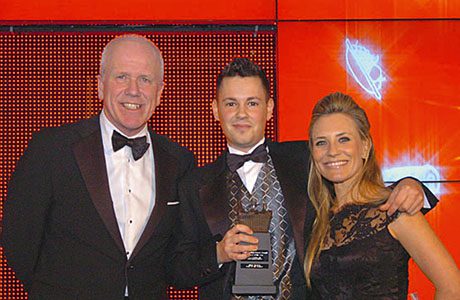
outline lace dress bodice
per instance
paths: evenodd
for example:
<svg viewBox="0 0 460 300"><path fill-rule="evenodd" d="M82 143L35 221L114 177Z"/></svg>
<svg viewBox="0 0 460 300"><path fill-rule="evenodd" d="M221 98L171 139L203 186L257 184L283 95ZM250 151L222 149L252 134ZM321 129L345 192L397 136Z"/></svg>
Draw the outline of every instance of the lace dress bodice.
<svg viewBox="0 0 460 300"><path fill-rule="evenodd" d="M369 205L349 205L339 212L331 216L331 231L318 260L313 264L311 277L314 299L407 299L408 277L408 262L409 256L399 242L393 238L388 230L388 226L398 215L387 216L386 212L380 211L377 207Z"/></svg>

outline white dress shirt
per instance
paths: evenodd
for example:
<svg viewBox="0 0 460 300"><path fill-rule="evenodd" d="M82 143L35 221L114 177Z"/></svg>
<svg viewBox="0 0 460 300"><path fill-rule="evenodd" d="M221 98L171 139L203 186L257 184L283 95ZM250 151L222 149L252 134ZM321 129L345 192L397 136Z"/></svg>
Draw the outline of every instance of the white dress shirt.
<svg viewBox="0 0 460 300"><path fill-rule="evenodd" d="M259 173L264 163L255 162L250 160L243 164L243 166L236 170L238 174L244 185L251 195L256 181L257 180ZM257 147L265 142L265 138L260 141L247 152L240 151L228 145L228 151L232 154L243 155L252 153Z"/></svg>
<svg viewBox="0 0 460 300"><path fill-rule="evenodd" d="M128 138L134 138L142 136L146 136L150 146L144 155L136 161L133 159L131 147L126 146L114 153L111 140L113 131L115 130L124 135L110 122L102 111L100 115L100 119L102 138L110 191L116 218L125 249L128 260L129 259L146 226L153 209L155 202L155 176L154 159L151 139L146 125L139 133Z"/></svg>

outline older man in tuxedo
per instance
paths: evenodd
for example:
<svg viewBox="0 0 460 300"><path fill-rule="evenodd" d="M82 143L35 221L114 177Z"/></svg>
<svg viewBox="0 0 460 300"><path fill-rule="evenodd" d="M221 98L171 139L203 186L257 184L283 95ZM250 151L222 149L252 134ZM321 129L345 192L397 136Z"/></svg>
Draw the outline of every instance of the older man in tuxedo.
<svg viewBox="0 0 460 300"><path fill-rule="evenodd" d="M14 270L32 299L166 299L167 277L168 266L164 264L169 252L178 213L177 182L194 165L193 154L148 128L147 123L159 104L163 86L163 61L160 51L149 39L135 35L126 35L111 40L103 50L98 86L99 97L103 102L103 109L98 116L73 124L44 129L34 135L18 164L10 182L4 213L3 247L9 264Z"/></svg>
<svg viewBox="0 0 460 300"><path fill-rule="evenodd" d="M269 93L269 83L263 71L248 59L237 58L224 68L217 80L217 96L212 105L214 116L220 123L227 140L228 148L214 163L194 171L182 181L179 191L182 217L180 239L171 263L175 268L175 284L180 287L199 285L200 299L294 299L308 299L302 263L315 215L314 210L307 196L307 183L309 164L309 152L307 143L302 141L277 143L264 138L266 122L273 116L274 102ZM273 259L273 283L278 291L272 295L238 295L231 293L235 272L235 261L247 259L251 252L257 249L258 240L252 236L252 228L238 223L237 213L243 208L247 209L255 206L260 211L265 205L273 214L269 229ZM414 213L423 206L423 190L415 180L405 179L398 184L384 207L391 213L398 209ZM438 200L426 189L429 201L433 204Z"/></svg>

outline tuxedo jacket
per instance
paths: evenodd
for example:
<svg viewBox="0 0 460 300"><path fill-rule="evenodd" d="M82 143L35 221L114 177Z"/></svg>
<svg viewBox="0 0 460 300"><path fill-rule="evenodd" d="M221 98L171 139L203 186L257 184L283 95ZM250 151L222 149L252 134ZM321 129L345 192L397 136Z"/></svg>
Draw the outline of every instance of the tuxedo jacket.
<svg viewBox="0 0 460 300"><path fill-rule="evenodd" d="M179 193L181 217L181 225L177 234L178 242L173 256L170 265L174 270L174 284L180 288L188 288L199 285L200 300L217 299L231 299L231 288L234 278L235 262L226 263L219 267L217 263L216 242L220 241L231 226L228 216L230 209L228 202L228 196L226 180L226 173L228 169L226 162L226 150L215 162L205 167L194 170L180 184ZM286 206L295 241L296 254L291 272L291 280L293 285L290 299L312 299L312 291L307 289L303 269L303 264L306 248L310 238L313 223L316 216L314 209L308 197L307 189L309 166L309 150L307 142L289 142L279 143L267 141L269 152L283 193ZM434 195L424 186L423 187L432 209L438 201Z"/></svg>
<svg viewBox="0 0 460 300"><path fill-rule="evenodd" d="M165 262L172 245L172 237L177 223L178 205L170 205L177 201L177 183L193 165L193 154L162 136L150 131L154 155L155 167L156 195L155 204L147 225L128 261L113 208L109 187L99 121L99 116L73 124L45 129L34 135L18 164L10 182L4 212L3 247L8 262L33 299L123 299L126 285L129 289L130 299L166 299L167 275L168 267Z"/></svg>
<svg viewBox="0 0 460 300"><path fill-rule="evenodd" d="M216 255L216 242L222 238L231 226L228 215L230 208L228 202L228 196L226 182L226 174L228 170L226 163L227 152L224 152L215 162L205 167L197 169L184 179L180 186L179 196L181 211L181 223L178 244L171 263L174 269L175 279L175 285L180 288L184 288L199 285L200 299L229 299L231 295L231 286L234 279L235 262L227 263L219 268ZM274 166L284 197L285 204L295 240L296 254L293 264L291 279L293 284L292 299L306 299L305 279L303 273L304 246L308 238L315 215L314 210L307 196L307 183L309 164L309 150L306 142L293 142L277 143L268 141L269 154L272 159Z"/></svg>

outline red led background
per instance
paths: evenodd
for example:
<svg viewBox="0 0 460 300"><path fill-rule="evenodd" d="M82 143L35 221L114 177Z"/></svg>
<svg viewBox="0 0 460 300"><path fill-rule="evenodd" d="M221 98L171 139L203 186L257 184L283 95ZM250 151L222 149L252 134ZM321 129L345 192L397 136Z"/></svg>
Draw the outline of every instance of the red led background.
<svg viewBox="0 0 460 300"><path fill-rule="evenodd" d="M6 197L7 182L32 133L44 127L55 126L89 117L98 113L102 106L97 97L97 74L100 54L104 46L115 35L109 34L66 33L62 34L0 34L0 133L2 140L0 147L1 168L0 173L0 212ZM224 32L200 32L186 33L164 32L146 35L157 44L163 54L165 62L165 87L161 104L157 109L151 124L158 133L164 134L193 151L200 166L214 160L224 147L225 141L218 124L213 118L211 112L211 102L214 96L215 80L220 70L234 57L249 57L264 68L273 84L275 73L275 36L273 31L254 31ZM0 299L25 299L26 296L0 251L2 256L0 263ZM197 290L187 291L178 291L170 290L170 299L197 299ZM270 121L267 134L270 138L275 138L275 121Z"/></svg>

